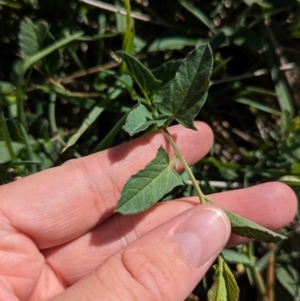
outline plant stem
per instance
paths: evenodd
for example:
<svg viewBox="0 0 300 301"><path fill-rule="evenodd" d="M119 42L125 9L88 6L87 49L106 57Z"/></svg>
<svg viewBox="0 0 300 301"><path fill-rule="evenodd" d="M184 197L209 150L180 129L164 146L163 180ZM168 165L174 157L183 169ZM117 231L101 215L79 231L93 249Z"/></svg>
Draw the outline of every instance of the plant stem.
<svg viewBox="0 0 300 301"><path fill-rule="evenodd" d="M23 62L22 71L23 72L22 76L23 76L29 67L37 61L41 59L56 50L73 41L77 39L84 34L80 30L80 32L76 32L75 34L67 36L48 46L43 49L36 54L35 54L27 59Z"/></svg>
<svg viewBox="0 0 300 301"><path fill-rule="evenodd" d="M111 130L105 137L95 148L92 152L93 153L106 149L108 145L116 135L121 129L129 113L128 111L127 113L122 116L121 118L115 125Z"/></svg>
<svg viewBox="0 0 300 301"><path fill-rule="evenodd" d="M0 112L0 121L2 132L3 139L7 148L9 154L12 161L16 161L17 160L17 156L15 153L9 133L5 119L4 113L1 109Z"/></svg>
<svg viewBox="0 0 300 301"><path fill-rule="evenodd" d="M56 100L56 95L55 93L51 93L49 99L50 97L50 99L48 107L48 117L50 125L51 130L54 134L58 134L58 130L56 122L55 112Z"/></svg>
<svg viewBox="0 0 300 301"><path fill-rule="evenodd" d="M131 12L130 0L125 0L124 3L124 4L126 11L126 25L127 29L125 30L131 30L132 26L132 25Z"/></svg>
<svg viewBox="0 0 300 301"><path fill-rule="evenodd" d="M150 98L149 98L147 93L140 87L145 98L146 102L148 106L151 106L151 102Z"/></svg>
<svg viewBox="0 0 300 301"><path fill-rule="evenodd" d="M166 129L168 126L169 128L169 126L172 122L174 119L172 116L170 119L169 118L165 124Z"/></svg>
<svg viewBox="0 0 300 301"><path fill-rule="evenodd" d="M177 157L181 162L191 181L193 185L197 195L199 198L201 204L207 203L207 199L206 197L201 190L194 175L191 170L185 159L181 153L176 143L167 129L168 128L163 128L163 131L166 137L170 143Z"/></svg>
<svg viewBox="0 0 300 301"><path fill-rule="evenodd" d="M17 113L19 122L24 126L26 130L28 130L28 126L27 121L25 114L24 107L24 94L22 88L21 79L18 85L16 90L17 108Z"/></svg>
<svg viewBox="0 0 300 301"><path fill-rule="evenodd" d="M275 270L276 258L274 253L273 250L275 246L275 244L273 243L269 243L268 247L271 252L272 250L269 260L266 275L266 287L268 299L268 301L274 301L275 299L275 291L274 293L275 287L275 280L276 282L275 275Z"/></svg>
<svg viewBox="0 0 300 301"><path fill-rule="evenodd" d="M33 162L37 160L35 160L34 152L33 152L29 137L22 123L19 124L19 125L21 133L23 137L25 144L28 155L29 161ZM30 164L29 167L31 173L33 173L37 172L37 166L34 164ZM37 165L41 163L39 162L37 162Z"/></svg>

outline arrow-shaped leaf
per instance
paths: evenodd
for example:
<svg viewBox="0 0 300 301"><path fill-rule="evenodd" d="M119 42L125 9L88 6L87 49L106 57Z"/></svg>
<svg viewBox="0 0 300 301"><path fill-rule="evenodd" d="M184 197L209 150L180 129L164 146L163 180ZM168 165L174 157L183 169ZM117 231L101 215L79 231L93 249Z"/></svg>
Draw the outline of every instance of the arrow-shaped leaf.
<svg viewBox="0 0 300 301"><path fill-rule="evenodd" d="M212 70L213 62L212 53L208 44L200 46L193 51L189 53L187 57L182 62L173 80L171 81L169 90L164 100L162 101L152 102L160 112L175 119L184 126L188 128L195 129L193 123L194 119L199 112L207 97L207 91L209 87L209 78Z"/></svg>
<svg viewBox="0 0 300 301"><path fill-rule="evenodd" d="M165 194L169 192L175 187L184 184L179 174L173 170L169 163L169 158L167 152L161 147L160 147L155 158L142 170L131 177L125 185L122 191L121 198L118 203L115 211L124 214L132 214L141 212L149 208L165 195Z"/></svg>
<svg viewBox="0 0 300 301"><path fill-rule="evenodd" d="M257 240L267 242L274 242L279 241L286 238L286 237L274 232L259 225L251 221L233 213L228 211L225 211L231 223L232 231L235 234L249 238L251 238Z"/></svg>
<svg viewBox="0 0 300 301"><path fill-rule="evenodd" d="M150 94L157 90L160 86L161 85L161 81L155 78L151 71L147 68L139 61L133 57L124 52L120 51L116 53L118 57L120 57L126 64L128 72L139 86L141 90L148 94Z"/></svg>

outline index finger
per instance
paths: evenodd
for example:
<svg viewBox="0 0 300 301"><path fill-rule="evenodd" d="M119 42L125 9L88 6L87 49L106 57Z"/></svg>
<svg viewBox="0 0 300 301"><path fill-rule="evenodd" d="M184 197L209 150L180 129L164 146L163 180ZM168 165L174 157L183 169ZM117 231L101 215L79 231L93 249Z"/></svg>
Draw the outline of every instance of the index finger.
<svg viewBox="0 0 300 301"><path fill-rule="evenodd" d="M64 243L82 235L113 214L117 202L122 188L130 176L140 170L154 158L158 148L162 145L172 157L173 153L161 132L157 132L139 138L123 145L79 159L73 160L59 167L53 168L0 187L0 211L16 229L30 236L35 242L39 248L48 248ZM190 166L195 163L208 152L212 144L212 132L206 124L197 121L196 126L198 131L189 130L178 125L171 127L170 131Z"/></svg>

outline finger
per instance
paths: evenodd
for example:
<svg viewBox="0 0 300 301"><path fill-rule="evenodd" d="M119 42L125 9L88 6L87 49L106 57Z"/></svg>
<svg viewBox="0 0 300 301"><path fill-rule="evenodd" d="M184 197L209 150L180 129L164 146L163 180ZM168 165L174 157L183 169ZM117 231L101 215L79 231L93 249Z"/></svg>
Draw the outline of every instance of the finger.
<svg viewBox="0 0 300 301"><path fill-rule="evenodd" d="M204 275L210 265L225 245L230 233L230 224L226 215L220 210L210 205L204 205L192 208L153 230L129 246L116 253L111 257L95 271L52 300L115 300L169 300L180 301L184 300Z"/></svg>
<svg viewBox="0 0 300 301"><path fill-rule="evenodd" d="M46 261L52 268L62 283L66 286L71 285L88 274L105 261L111 255L125 247L156 227L171 219L181 213L199 204L198 198L187 198L158 204L145 212L135 215L124 216L120 215L115 215L83 236L63 246L44 251ZM291 221L295 214L297 205L297 200L293 191L286 185L276 182L272 182L248 188L214 194L210 196L220 207L228 209L270 229L275 230L281 228ZM246 241L244 238L232 235L229 241L228 245L232 246Z"/></svg>
<svg viewBox="0 0 300 301"><path fill-rule="evenodd" d="M173 152L160 131L142 137L118 147L79 159L75 160L63 165L25 178L16 182L5 185L0 188L1 201L0 210L10 221L13 226L33 238L37 245L41 248L51 247L71 240L85 233L96 225L104 220L112 214L120 195L121 189L130 176L140 170L154 158L158 148L163 145L173 157ZM196 124L198 131L190 130L178 125L170 128L171 133L181 149L189 164L194 164L209 151L212 144L212 132L206 124L198 122Z"/></svg>

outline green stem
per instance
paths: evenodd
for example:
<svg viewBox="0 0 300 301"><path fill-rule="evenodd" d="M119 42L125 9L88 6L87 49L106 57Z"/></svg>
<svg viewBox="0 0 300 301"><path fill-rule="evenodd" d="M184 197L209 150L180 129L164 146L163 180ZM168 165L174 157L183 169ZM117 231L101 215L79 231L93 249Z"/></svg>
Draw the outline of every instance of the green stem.
<svg viewBox="0 0 300 301"><path fill-rule="evenodd" d="M134 35L133 24L131 16L131 11L130 0L124 0L124 4L126 11L126 29L125 34L123 39L122 50L131 56L133 53ZM121 64L120 69L121 72L126 72L127 68L125 63L124 60Z"/></svg>
<svg viewBox="0 0 300 301"><path fill-rule="evenodd" d="M33 152L29 137L22 123L19 124L19 125L21 133L23 137L25 144L28 155L29 161L34 162L35 160L34 152ZM33 173L37 172L37 166L33 164L32 165L30 164L29 168L31 173ZM40 164L40 162L36 163L39 164Z"/></svg>
<svg viewBox="0 0 300 301"><path fill-rule="evenodd" d="M25 73L29 67L37 61L41 59L47 55L58 49L67 44L77 39L82 35L83 35L83 32L76 32L76 33L67 37L65 37L60 40L46 47L36 54L31 57L30 57L24 61L23 66L23 74L21 75L25 74Z"/></svg>
<svg viewBox="0 0 300 301"><path fill-rule="evenodd" d="M191 181L193 185L197 195L199 198L201 204L207 203L207 198L203 193L200 188L195 177L185 159L181 153L176 143L167 129L168 128L163 128L164 133L166 137L170 143L175 153L175 154L181 162Z"/></svg>
<svg viewBox="0 0 300 301"><path fill-rule="evenodd" d="M266 300L267 293L266 292L266 286L263 279L262 275L259 272L255 266L251 267L253 274L257 289L259 292L259 293L263 299L264 300Z"/></svg>
<svg viewBox="0 0 300 301"><path fill-rule="evenodd" d="M149 98L147 93L140 87L142 91L145 98L146 102L148 106L151 106L151 102L150 98Z"/></svg>
<svg viewBox="0 0 300 301"><path fill-rule="evenodd" d="M48 117L50 125L51 130L54 134L58 134L58 130L56 122L55 112L56 100L56 95L55 93L51 93L50 96L50 100L48 106Z"/></svg>
<svg viewBox="0 0 300 301"><path fill-rule="evenodd" d="M96 147L92 152L93 153L106 149L108 145L119 131L120 131L125 122L126 119L129 112L127 112L127 113L123 115L121 119L120 119L106 136Z"/></svg>
<svg viewBox="0 0 300 301"><path fill-rule="evenodd" d="M17 160L17 156L13 148L12 142L10 138L9 132L6 123L4 113L1 109L0 112L0 118L2 133L3 139L7 148L9 154L12 161L16 161Z"/></svg>
<svg viewBox="0 0 300 301"><path fill-rule="evenodd" d="M132 22L131 15L130 17L131 11L130 0L125 0L124 3L124 4L126 11L126 22L127 30L130 30L132 26Z"/></svg>
<svg viewBox="0 0 300 301"><path fill-rule="evenodd" d="M27 121L25 114L24 107L24 94L22 88L21 83L20 83L17 88L16 92L17 110L17 114L19 122L24 126L26 130L28 130L28 126Z"/></svg>
<svg viewBox="0 0 300 301"><path fill-rule="evenodd" d="M170 126L170 125L174 119L172 116L171 118L169 118L165 124L165 126L166 128Z"/></svg>

